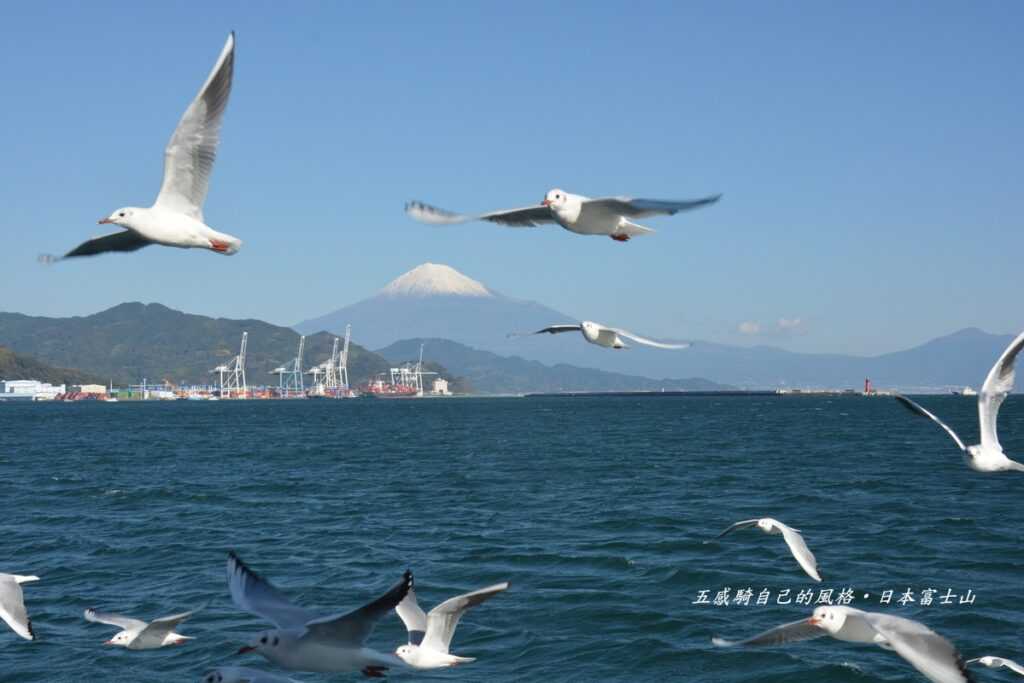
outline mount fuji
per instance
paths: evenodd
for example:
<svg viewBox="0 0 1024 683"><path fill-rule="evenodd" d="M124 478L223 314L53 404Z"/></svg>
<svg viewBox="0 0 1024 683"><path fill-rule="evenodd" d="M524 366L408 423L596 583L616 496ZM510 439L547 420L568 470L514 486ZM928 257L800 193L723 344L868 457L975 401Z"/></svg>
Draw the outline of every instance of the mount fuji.
<svg viewBox="0 0 1024 683"><path fill-rule="evenodd" d="M294 328L301 333L311 333L321 330L344 330L346 324L353 325L353 337L368 348L381 348L398 341L414 337L443 338L481 349L505 352L515 346L507 343L506 335L513 331L538 329L556 322L576 319L535 302L512 299L446 265L425 262L393 280L375 295L320 317L298 323Z"/></svg>

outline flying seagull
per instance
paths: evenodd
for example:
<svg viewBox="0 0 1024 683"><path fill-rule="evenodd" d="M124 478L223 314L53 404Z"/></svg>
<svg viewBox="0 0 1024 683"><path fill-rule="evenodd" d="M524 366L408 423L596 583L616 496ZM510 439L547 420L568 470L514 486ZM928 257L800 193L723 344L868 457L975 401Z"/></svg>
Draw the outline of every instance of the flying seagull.
<svg viewBox="0 0 1024 683"><path fill-rule="evenodd" d="M1004 667L1018 674L1024 676L1024 667L1011 660L999 657L991 656L982 656L984 657L970 659L965 662L966 665L977 663L989 668L997 668Z"/></svg>
<svg viewBox="0 0 1024 683"><path fill-rule="evenodd" d="M449 653L450 643L460 619L467 610L506 590L510 586L507 581L475 591L453 597L436 606L427 615L418 605L413 587L395 609L409 632L409 643L398 647L395 654L409 665L418 669L442 668L475 661L475 658L455 656Z"/></svg>
<svg viewBox="0 0 1024 683"><path fill-rule="evenodd" d="M581 332L585 340L590 343L607 348L621 349L630 347L621 339L624 337L639 344L664 349L684 349L689 347L690 343L678 344L670 344L656 341L645 338L623 329L610 327L591 321L582 321L581 323L573 324L553 325L525 335L545 334L556 334L568 332ZM508 336L525 336L521 333L513 333Z"/></svg>
<svg viewBox="0 0 1024 683"><path fill-rule="evenodd" d="M149 650L171 645L180 645L194 638L175 633L174 629L193 614L196 610L157 619L147 622L121 615L100 613L93 609L86 609L83 617L88 621L116 626L122 629L103 645L121 646L131 650Z"/></svg>
<svg viewBox="0 0 1024 683"><path fill-rule="evenodd" d="M39 580L39 577L32 575L28 576L0 573L0 616L17 635L28 640L34 640L35 636L30 619L25 608L22 588L20 584Z"/></svg>
<svg viewBox="0 0 1024 683"><path fill-rule="evenodd" d="M808 575L816 581L823 581L818 571L815 557L806 544L799 530L791 527L773 518L762 518L742 521L735 523L720 534L717 538L721 538L733 531L754 527L758 528L768 534L782 534L787 545L792 554L799 564Z"/></svg>
<svg viewBox="0 0 1024 683"><path fill-rule="evenodd" d="M909 398L898 394L894 397L912 412L931 419L947 432L962 451L969 467L979 472L991 472L1012 470L1024 472L1024 464L1009 459L1004 453L997 434L997 420L1000 406L1013 388L1015 373L1014 364L1018 354L1024 346L1024 333L1020 333L1009 345L989 372L978 395L978 403L981 444L967 446L953 430L936 416Z"/></svg>
<svg viewBox="0 0 1024 683"><path fill-rule="evenodd" d="M715 637L712 642L719 647L742 646L780 645L829 635L838 640L860 643L874 644L898 654L933 683L975 683L954 645L921 623L904 618L880 613L868 612L844 606L823 606L815 609L812 617L780 626L743 641L731 641Z"/></svg>
<svg viewBox="0 0 1024 683"><path fill-rule="evenodd" d="M294 679L256 669L244 667L223 666L204 673L200 683L300 683Z"/></svg>
<svg viewBox="0 0 1024 683"><path fill-rule="evenodd" d="M431 224L454 224L480 220L516 227L534 227L539 225L556 223L569 231L586 235L604 235L624 243L634 236L655 232L630 220L660 215L670 215L712 204L720 200L721 194L693 200L676 201L620 197L590 198L556 189L549 190L540 205L473 215L458 214L417 201L406 203L405 212L416 220Z"/></svg>
<svg viewBox="0 0 1024 683"><path fill-rule="evenodd" d="M389 654L384 654L365 647L364 643L380 619L396 607L412 587L412 573L407 570L400 581L377 599L344 615L321 615L296 605L269 582L251 570L232 551L227 560L227 574L230 593L235 604L242 609L267 619L277 627L259 634L250 644L240 649L239 654L256 651L270 661L286 669L319 672L360 671L368 677L382 677L390 665L404 666L403 661Z"/></svg>
<svg viewBox="0 0 1024 683"><path fill-rule="evenodd" d="M85 241L62 256L42 255L40 261L47 263L69 258L95 255L108 252L132 252L152 244L184 248L202 248L226 255L235 254L243 243L236 237L217 231L206 225L202 212L216 155L222 121L230 93L233 75L235 39L233 31L229 36L215 66L196 97L184 113L165 150L163 182L155 202L150 208L124 207L99 220L98 224L114 224L124 229Z"/></svg>

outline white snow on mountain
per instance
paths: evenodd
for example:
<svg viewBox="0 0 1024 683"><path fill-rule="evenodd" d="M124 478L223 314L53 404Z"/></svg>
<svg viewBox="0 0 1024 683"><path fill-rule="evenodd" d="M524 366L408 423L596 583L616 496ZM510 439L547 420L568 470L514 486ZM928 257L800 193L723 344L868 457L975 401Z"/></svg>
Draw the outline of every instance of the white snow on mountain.
<svg viewBox="0 0 1024 683"><path fill-rule="evenodd" d="M481 283L466 276L448 265L428 263L420 265L395 279L380 291L380 295L389 297L404 296L426 297L440 295L478 297L491 297L495 295Z"/></svg>

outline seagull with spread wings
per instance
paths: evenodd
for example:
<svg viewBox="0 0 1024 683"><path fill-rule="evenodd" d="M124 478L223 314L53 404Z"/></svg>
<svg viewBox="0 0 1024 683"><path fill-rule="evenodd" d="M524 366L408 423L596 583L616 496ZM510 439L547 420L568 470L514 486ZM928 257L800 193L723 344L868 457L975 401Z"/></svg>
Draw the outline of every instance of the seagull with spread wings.
<svg viewBox="0 0 1024 683"><path fill-rule="evenodd" d="M93 609L86 609L83 616L87 621L115 626L122 629L103 645L121 646L131 650L149 650L171 645L180 645L194 638L176 633L174 629L193 614L195 610L158 619L148 622L117 614L100 613Z"/></svg>
<svg viewBox="0 0 1024 683"><path fill-rule="evenodd" d="M662 215L673 215L679 212L699 208L717 202L722 195L715 195L693 200L663 200L620 197L591 198L566 192L557 188L549 191L540 205L473 215L458 214L417 201L407 203L405 209L408 215L418 221L431 224L453 224L481 220L514 227L533 227L545 224L557 224L569 231L586 235L603 235L624 243L634 236L652 233L652 229L637 224L633 220Z"/></svg>
<svg viewBox="0 0 1024 683"><path fill-rule="evenodd" d="M220 129L232 86L235 49L235 36L231 32L213 69L196 97L184 113L165 150L163 182L155 202L150 208L132 207L120 208L98 222L102 224L114 224L123 229L84 242L62 256L42 255L40 261L48 263L70 258L96 255L109 252L132 252L152 244L183 248L201 248L227 255L235 254L243 244L237 237L215 230L206 224L202 210L208 189L219 140Z"/></svg>
<svg viewBox="0 0 1024 683"><path fill-rule="evenodd" d="M413 587L395 609L408 630L409 642L397 648L395 654L411 666L418 669L444 668L475 661L475 658L450 655L450 644L457 626L463 614L469 609L508 589L509 582L504 582L450 598L426 613L418 605Z"/></svg>
<svg viewBox="0 0 1024 683"><path fill-rule="evenodd" d="M711 642L720 647L775 646L812 639L827 635L842 641L877 645L887 650L894 651L933 683L975 683L955 646L949 641L919 622L891 615L866 611L844 606L823 606L815 609L811 617L777 627L745 640L733 641L714 637Z"/></svg>
<svg viewBox="0 0 1024 683"><path fill-rule="evenodd" d="M1024 344L1024 332L1010 343L990 370L978 395L978 405L980 428L980 444L967 446L954 430L932 413L911 399L898 394L894 397L903 405L917 415L929 418L947 432L961 450L969 467L979 472L1024 471L1024 464L1010 459L1005 454L998 438L997 429L998 412L1003 402L1013 388L1015 377L1015 361Z"/></svg>
<svg viewBox="0 0 1024 683"><path fill-rule="evenodd" d="M762 518L741 521L732 525L720 534L717 538L721 538L734 531L749 528L755 527L768 534L781 534L793 556L801 567L810 577L819 582L822 580L818 570L817 560L805 542L799 530L791 527L773 518Z"/></svg>
<svg viewBox="0 0 1024 683"><path fill-rule="evenodd" d="M402 659L367 648L364 644L380 619L393 610L405 597L413 583L412 572L407 570L400 581L378 598L344 615L322 615L294 604L281 591L250 569L232 551L227 559L227 576L231 597L237 606L273 623L277 628L262 632L248 645L239 649L238 654L255 651L277 665L292 670L322 672L360 671L368 677L382 677L389 666L405 666Z"/></svg>
<svg viewBox="0 0 1024 683"><path fill-rule="evenodd" d="M552 325L536 331L527 333L512 333L508 336L523 336L541 334L557 334L569 332L580 332L587 342L606 348L619 349L630 348L622 339L625 338L643 345L664 349L684 349L689 347L690 343L674 344L655 341L635 334L620 328L609 327L592 321L583 321L577 324Z"/></svg>
<svg viewBox="0 0 1024 683"><path fill-rule="evenodd" d="M39 580L39 577L32 575L20 575L0 573L0 616L16 634L27 640L35 640L35 634L25 606L23 592L20 584Z"/></svg>

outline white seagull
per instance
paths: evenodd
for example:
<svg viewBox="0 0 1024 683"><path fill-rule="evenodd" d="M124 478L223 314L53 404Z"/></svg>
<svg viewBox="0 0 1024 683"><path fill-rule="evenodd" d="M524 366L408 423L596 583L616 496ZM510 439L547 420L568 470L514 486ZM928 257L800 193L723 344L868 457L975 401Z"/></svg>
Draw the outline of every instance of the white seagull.
<svg viewBox="0 0 1024 683"><path fill-rule="evenodd" d="M806 544L799 530L791 527L773 518L762 518L741 521L734 524L721 533L717 538L721 538L733 531L747 528L756 527L768 534L782 534L785 541L793 556L808 575L816 581L820 582L822 580L817 568L817 560Z"/></svg>
<svg viewBox="0 0 1024 683"><path fill-rule="evenodd" d="M999 657L991 656L982 656L984 657L970 659L965 662L966 665L977 663L989 668L996 668L1005 667L1018 674L1024 676L1024 667L1011 660Z"/></svg>
<svg viewBox="0 0 1024 683"><path fill-rule="evenodd" d="M873 644L894 651L933 683L975 683L954 645L921 623L900 617L864 611L844 606L823 606L815 609L812 617L780 626L743 641L730 641L715 637L712 642L719 647L739 646L778 645L811 639L826 635L842 641Z"/></svg>
<svg viewBox="0 0 1024 683"><path fill-rule="evenodd" d="M933 414L912 400L902 395L895 395L896 400L915 413L931 419L947 432L963 452L967 464L970 468L981 472L1014 471L1024 471L1024 464L1009 459L1004 453L997 434L997 420L1000 406L1013 388L1015 376L1014 364L1017 356L1024 346L1024 333L1020 333L1009 345L989 372L978 395L978 403L981 444L967 446L952 429Z"/></svg>
<svg viewBox="0 0 1024 683"><path fill-rule="evenodd" d="M83 617L88 621L116 626L122 629L103 645L121 646L131 650L149 650L171 645L180 645L194 638L176 633L174 629L193 614L195 610L153 620L148 623L144 621L121 615L100 613L93 609L86 609Z"/></svg>
<svg viewBox="0 0 1024 683"><path fill-rule="evenodd" d="M200 683L300 683L294 679L255 669L244 667L223 666L204 673Z"/></svg>
<svg viewBox="0 0 1024 683"><path fill-rule="evenodd" d="M32 575L26 576L0 573L0 616L17 635L28 640L35 640L35 635L24 604L23 592L20 584L33 581L38 581L39 577Z"/></svg>
<svg viewBox="0 0 1024 683"><path fill-rule="evenodd" d="M361 670L365 676L382 677L389 666L404 666L403 661L392 655L380 653L364 646L364 642L380 619L396 607L411 589L413 577L407 569L402 579L379 598L344 615L323 616L294 604L274 586L250 569L232 551L227 560L227 575L231 596L237 606L272 622L277 628L262 632L248 645L239 649L238 654L255 651L277 665L287 669L317 672L337 672Z"/></svg>
<svg viewBox="0 0 1024 683"><path fill-rule="evenodd" d="M455 656L449 653L450 643L460 619L466 610L480 604L509 587L508 581L453 597L436 606L427 614L419 607L414 589L410 588L406 596L396 607L396 611L408 630L410 643L398 647L395 654L409 665L418 669L435 669L475 661L475 658Z"/></svg>
<svg viewBox="0 0 1024 683"><path fill-rule="evenodd" d="M589 343L608 348L619 349L630 348L622 339L625 338L637 343L648 346L665 349L684 349L689 347L690 343L678 344L671 344L660 342L645 338L623 329L610 327L591 321L583 321L577 324L571 324L553 325L534 332L525 333L525 335L547 334L556 334L570 332L581 332L584 339ZM508 336L524 336L523 333L513 333Z"/></svg>
<svg viewBox="0 0 1024 683"><path fill-rule="evenodd" d="M44 255L39 259L46 263L74 257L90 256L108 252L131 252L153 244L184 248L201 248L228 255L236 253L243 243L236 237L217 231L205 224L202 209L207 193L216 153L223 116L229 98L233 75L235 39L231 32L212 71L196 97L184 113L165 150L163 182L155 202L150 208L122 207L98 222L102 224L115 224L125 229L86 241L62 256Z"/></svg>
<svg viewBox="0 0 1024 683"><path fill-rule="evenodd" d="M619 197L591 198L566 192L558 188L548 191L540 205L473 215L458 214L417 201L406 203L405 211L410 217L428 224L454 224L480 220L516 227L534 227L539 225L556 223L569 231L586 235L604 235L624 243L634 236L655 232L630 220L660 215L670 215L715 203L721 198L720 194L693 200L676 201Z"/></svg>

